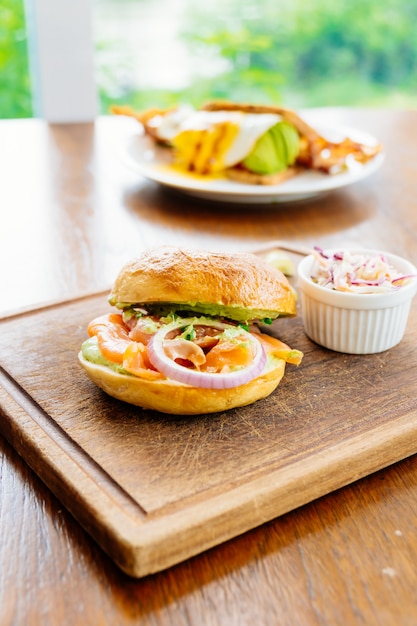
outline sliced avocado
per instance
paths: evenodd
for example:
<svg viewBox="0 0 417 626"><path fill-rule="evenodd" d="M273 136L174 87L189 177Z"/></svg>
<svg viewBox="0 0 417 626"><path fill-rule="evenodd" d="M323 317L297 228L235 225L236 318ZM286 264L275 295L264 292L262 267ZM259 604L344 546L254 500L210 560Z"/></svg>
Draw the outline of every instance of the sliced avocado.
<svg viewBox="0 0 417 626"><path fill-rule="evenodd" d="M275 319L279 315L277 311L272 311L260 309L258 310L253 309L249 310L244 308L231 306L220 305L201 303L184 303L178 304L174 303L170 303L165 306L161 305L147 305L147 309L151 312L161 315L166 315L173 312L189 311L195 313L213 317L222 317L240 322L246 322L251 320L268 318Z"/></svg>
<svg viewBox="0 0 417 626"><path fill-rule="evenodd" d="M287 166L287 149L285 136L283 134L281 129L282 125L282 121L271 128L269 132L273 139L277 155L277 159L281 165L280 170L284 170Z"/></svg>
<svg viewBox="0 0 417 626"><path fill-rule="evenodd" d="M283 162L277 150L271 131L269 131L261 136L256 143L250 154L244 159L243 164L246 168L253 172L260 174L271 174L285 168L285 161Z"/></svg>
<svg viewBox="0 0 417 626"><path fill-rule="evenodd" d="M282 121L276 126L279 126L282 135L285 141L286 149L286 157L288 165L292 165L295 161L299 153L300 149L300 142L299 135L296 129L290 124L288 122Z"/></svg>
<svg viewBox="0 0 417 626"><path fill-rule="evenodd" d="M277 311L262 309L248 309L236 306L227 306L220 304L213 304L196 302L182 303L164 303L148 303L144 305L149 313L166 317L177 313L186 312L190 312L203 315L210 317L221 317L243 323L257 320L274 319L278 317L283 317L292 314L281 313ZM117 308L128 309L135 306L127 304L116 304Z"/></svg>
<svg viewBox="0 0 417 626"><path fill-rule="evenodd" d="M290 124L284 121L280 121L259 138L249 155L244 159L243 164L250 171L260 174L273 174L284 170L295 162L299 152L299 136L297 130Z"/></svg>

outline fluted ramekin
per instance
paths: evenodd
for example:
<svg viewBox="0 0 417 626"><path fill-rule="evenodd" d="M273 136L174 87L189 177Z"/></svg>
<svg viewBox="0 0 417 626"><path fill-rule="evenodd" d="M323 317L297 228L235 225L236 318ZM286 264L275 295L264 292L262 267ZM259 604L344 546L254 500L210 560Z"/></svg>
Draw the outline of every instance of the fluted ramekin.
<svg viewBox="0 0 417 626"><path fill-rule="evenodd" d="M412 278L405 284L394 291L365 294L339 291L318 285L311 278L316 262L315 255L308 255L298 265L298 283L304 328L308 337L316 343L331 350L351 354L371 354L385 351L397 345L402 339L406 329L411 303L417 291L417 278ZM387 262L403 274L417 274L417 268L408 260L392 254L384 252ZM355 254L378 255L381 251L363 249L349 251ZM336 250L328 250L326 254L332 254Z"/></svg>

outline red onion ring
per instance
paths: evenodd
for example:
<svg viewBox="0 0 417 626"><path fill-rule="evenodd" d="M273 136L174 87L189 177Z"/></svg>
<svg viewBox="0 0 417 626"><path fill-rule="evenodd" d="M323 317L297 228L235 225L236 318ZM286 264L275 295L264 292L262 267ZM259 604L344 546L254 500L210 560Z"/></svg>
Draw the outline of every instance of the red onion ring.
<svg viewBox="0 0 417 626"><path fill-rule="evenodd" d="M255 347L255 354L252 363L244 369L223 374L197 371L183 366L170 359L165 353L163 346L163 342L167 334L173 330L193 324L213 327L222 330L232 327L228 324L214 320L191 318L175 321L161 328L152 338L148 346L148 355L153 366L171 380L196 387L215 389L227 389L242 385L256 378L263 370L266 360L266 355L262 345L256 336L240 328L241 334Z"/></svg>

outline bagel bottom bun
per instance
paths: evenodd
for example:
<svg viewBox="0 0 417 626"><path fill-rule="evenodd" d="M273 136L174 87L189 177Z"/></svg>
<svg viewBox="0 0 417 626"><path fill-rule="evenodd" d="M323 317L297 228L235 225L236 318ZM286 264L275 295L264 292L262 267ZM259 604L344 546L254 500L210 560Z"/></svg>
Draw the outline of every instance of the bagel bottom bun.
<svg viewBox="0 0 417 626"><path fill-rule="evenodd" d="M118 373L105 366L91 362L85 359L80 351L78 359L91 381L109 395L119 400L144 408L175 415L193 415L219 412L251 404L270 395L276 388L284 375L286 362L282 359L274 359L272 366L265 368L260 375L247 383L236 387L225 389L205 389L187 385L170 380L160 380L152 381L128 375Z"/></svg>

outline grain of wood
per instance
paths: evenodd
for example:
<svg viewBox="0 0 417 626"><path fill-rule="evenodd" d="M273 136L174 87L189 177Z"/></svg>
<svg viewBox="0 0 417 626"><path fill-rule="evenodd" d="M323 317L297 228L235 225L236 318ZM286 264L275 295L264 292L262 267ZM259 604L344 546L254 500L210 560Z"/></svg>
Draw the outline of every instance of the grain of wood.
<svg viewBox="0 0 417 626"><path fill-rule="evenodd" d="M73 626L96 625L192 626L293 625L332 626L343 625L413 626L416 622L416 568L417 469L415 456L309 503L166 570L137 580L127 576L111 561L14 450L0 438L0 621L3 626ZM386 249L417 262L414 159L416 111L325 109L326 119L368 131L383 141L387 158L380 172L358 185L292 206L219 206L165 191L124 167L115 148L121 133L116 120L101 118L93 125L48 126L40 120L5 120L0 124L2 181L0 221L1 315L107 289L122 263L150 244L173 243L242 251L278 239L310 246L367 245ZM398 359L394 350L358 369L356 360L339 361L309 344L302 368L294 372L303 384L293 389L294 378L289 370L281 388L295 402L308 427L325 448L338 433L346 436L358 422L349 419L338 432L323 410L318 425L312 412L319 402L324 409L337 401L340 408L351 402L350 383L368 386L366 398L357 398L353 404L362 424L384 423L386 409L394 425L407 410L412 422L416 414L414 347L416 324L414 316L407 330L407 353ZM260 424L267 425L261 414L248 416L239 424L237 415L229 415L212 424L202 419L200 431L187 442L192 458L183 455L180 467L195 471L188 485L192 492L204 485L197 471L204 467L206 446L217 444L231 459L223 474L234 468L234 434L241 429L241 455L247 467L256 465L255 445L265 452L269 437L277 437L276 424L292 424L285 402L279 405L279 420L270 420L262 438ZM175 456L156 421L148 418L134 434L146 429L148 454L144 469L149 473L157 464L159 441L163 448L158 463L175 476ZM150 484L140 484L148 507L156 507L165 499L169 481L164 475L155 495ZM32 367L38 395L42 385L35 355L27 354L23 335L15 347ZM293 421L293 442L283 453L292 454L306 443ZM112 411L101 413L102 442L111 431ZM56 414L60 400L45 391L39 400ZM188 426L185 422L172 429L176 447ZM117 421L123 435L133 426L129 414ZM301 339L297 324L288 331L289 341ZM84 422L86 439L94 436L90 420ZM44 347L39 358L52 362L51 352ZM73 337L83 335L85 322L80 320ZM326 373L311 383L310 369ZM79 403L79 417L87 415L85 402ZM77 415L77 401L70 400L70 413ZM216 468L208 467L211 482L216 480ZM386 382L382 401L378 390ZM0 346L6 343L0 331Z"/></svg>

